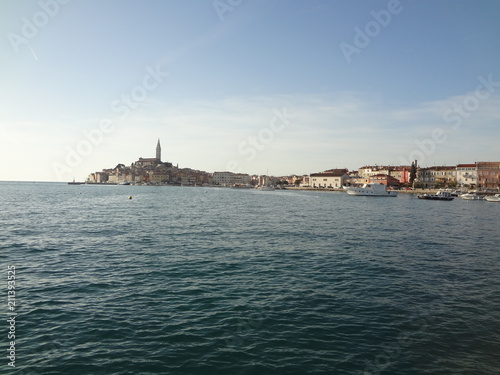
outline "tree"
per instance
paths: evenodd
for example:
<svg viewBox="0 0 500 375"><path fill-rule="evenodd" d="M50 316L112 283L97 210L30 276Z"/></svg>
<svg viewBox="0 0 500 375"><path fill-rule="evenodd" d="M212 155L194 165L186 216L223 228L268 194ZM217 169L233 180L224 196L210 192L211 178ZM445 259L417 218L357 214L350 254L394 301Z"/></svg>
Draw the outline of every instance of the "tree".
<svg viewBox="0 0 500 375"><path fill-rule="evenodd" d="M417 167L415 163L416 162L412 162L411 169L410 167L410 172L409 182L413 187L413 184L417 176Z"/></svg>

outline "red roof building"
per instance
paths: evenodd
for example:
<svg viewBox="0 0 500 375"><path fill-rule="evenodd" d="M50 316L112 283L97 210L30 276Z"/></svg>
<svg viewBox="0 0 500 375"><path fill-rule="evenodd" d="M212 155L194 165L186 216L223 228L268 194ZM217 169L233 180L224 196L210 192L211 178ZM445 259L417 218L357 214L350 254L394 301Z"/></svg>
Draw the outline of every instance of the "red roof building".
<svg viewBox="0 0 500 375"><path fill-rule="evenodd" d="M399 187L400 185L400 181L392 176L385 174L378 174L368 177L369 183L379 183L388 186Z"/></svg>

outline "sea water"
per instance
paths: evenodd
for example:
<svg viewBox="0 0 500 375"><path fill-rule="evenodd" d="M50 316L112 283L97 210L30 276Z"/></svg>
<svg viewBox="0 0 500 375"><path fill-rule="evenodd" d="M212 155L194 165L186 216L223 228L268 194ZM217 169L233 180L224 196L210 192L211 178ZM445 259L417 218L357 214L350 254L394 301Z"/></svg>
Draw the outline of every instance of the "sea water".
<svg viewBox="0 0 500 375"><path fill-rule="evenodd" d="M478 201L423 201L408 193L395 198L353 197L343 193L287 190L268 192L245 189L179 187L73 185L50 183L0 183L0 249L2 309L4 320L0 342L3 352L0 367L1 374L346 374L500 374L500 204ZM10 266L15 270L15 305L8 302ZM13 315L15 340L7 338L12 331ZM11 353L14 340L14 362L8 358Z"/></svg>

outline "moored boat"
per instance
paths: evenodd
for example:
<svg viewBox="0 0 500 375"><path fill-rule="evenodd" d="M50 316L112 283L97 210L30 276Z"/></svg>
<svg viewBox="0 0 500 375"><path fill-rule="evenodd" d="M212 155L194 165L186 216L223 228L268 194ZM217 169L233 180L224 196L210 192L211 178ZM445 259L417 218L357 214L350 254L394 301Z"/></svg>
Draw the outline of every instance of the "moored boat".
<svg viewBox="0 0 500 375"><path fill-rule="evenodd" d="M74 178L72 182L68 182L68 185L81 185L86 183L83 182L76 182Z"/></svg>
<svg viewBox="0 0 500 375"><path fill-rule="evenodd" d="M468 193L460 195L460 199L461 198L465 200L483 200L485 199L483 195L480 195L475 191L471 193Z"/></svg>
<svg viewBox="0 0 500 375"><path fill-rule="evenodd" d="M439 191L435 194L423 194L417 195L418 200L419 199L430 200L439 200L450 201L454 199L454 198L450 192L446 191Z"/></svg>
<svg viewBox="0 0 500 375"><path fill-rule="evenodd" d="M496 194L493 196L489 196L485 197L485 200L489 202L500 202L500 194Z"/></svg>
<svg viewBox="0 0 500 375"><path fill-rule="evenodd" d="M396 197L398 193L394 191L387 190L386 186L382 184L376 183L370 184L365 184L361 186L343 186L343 188L347 193L348 195L361 196L377 196L392 197Z"/></svg>
<svg viewBox="0 0 500 375"><path fill-rule="evenodd" d="M271 186L260 186L262 187L257 187L258 190L263 191L275 191L275 188Z"/></svg>
<svg viewBox="0 0 500 375"><path fill-rule="evenodd" d="M230 187L233 189L249 189L252 187L249 185L235 184Z"/></svg>

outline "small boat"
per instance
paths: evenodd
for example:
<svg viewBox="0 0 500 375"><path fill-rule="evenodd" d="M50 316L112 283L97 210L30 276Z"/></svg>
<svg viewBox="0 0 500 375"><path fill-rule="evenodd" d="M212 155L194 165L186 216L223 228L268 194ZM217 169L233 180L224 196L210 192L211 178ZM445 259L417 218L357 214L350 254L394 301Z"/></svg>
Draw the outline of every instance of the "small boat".
<svg viewBox="0 0 500 375"><path fill-rule="evenodd" d="M485 200L489 202L500 202L500 194L496 194L493 196L489 196L485 197Z"/></svg>
<svg viewBox="0 0 500 375"><path fill-rule="evenodd" d="M435 194L425 194L417 195L418 200L419 199L430 200L439 200L450 201L454 199L454 198L450 192L446 191L439 191Z"/></svg>
<svg viewBox="0 0 500 375"><path fill-rule="evenodd" d="M83 182L76 182L74 178L72 182L68 182L68 185L81 185L86 183Z"/></svg>
<svg viewBox="0 0 500 375"><path fill-rule="evenodd" d="M347 193L348 195L361 196L377 196L392 197L396 197L398 193L394 191L387 190L386 186L382 184L376 183L370 184L365 184L361 186L343 186L343 188Z"/></svg>
<svg viewBox="0 0 500 375"><path fill-rule="evenodd" d="M275 191L275 189L274 187L270 185L270 179L272 182L272 178L269 177L269 173L267 169L265 180L266 179L265 185L258 186L257 189L261 191Z"/></svg>
<svg viewBox="0 0 500 375"><path fill-rule="evenodd" d="M457 197L462 194L462 191L454 189L448 188L450 189L440 189L440 191L442 191L449 192L453 197Z"/></svg>
<svg viewBox="0 0 500 375"><path fill-rule="evenodd" d="M125 180L125 181L119 183L119 185L130 185L130 182Z"/></svg>
<svg viewBox="0 0 500 375"><path fill-rule="evenodd" d="M262 187L257 187L258 190L263 191L275 191L275 188L274 188L270 186L260 186Z"/></svg>
<svg viewBox="0 0 500 375"><path fill-rule="evenodd" d="M249 189L252 187L248 185L234 184L234 185L230 187L233 189Z"/></svg>
<svg viewBox="0 0 500 375"><path fill-rule="evenodd" d="M461 198L465 200L483 200L485 199L483 195L480 195L475 191L471 193L468 193L460 195L460 199Z"/></svg>

